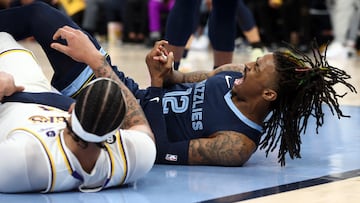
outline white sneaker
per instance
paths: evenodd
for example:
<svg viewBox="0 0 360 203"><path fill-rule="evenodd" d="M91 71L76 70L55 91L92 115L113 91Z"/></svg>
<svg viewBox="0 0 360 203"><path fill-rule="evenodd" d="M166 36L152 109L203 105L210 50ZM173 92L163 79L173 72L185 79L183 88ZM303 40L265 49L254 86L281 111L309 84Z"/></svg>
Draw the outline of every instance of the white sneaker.
<svg viewBox="0 0 360 203"><path fill-rule="evenodd" d="M190 49L195 50L206 50L209 46L209 40L207 36L203 35L199 36L201 37L194 37L194 38L191 44Z"/></svg>
<svg viewBox="0 0 360 203"><path fill-rule="evenodd" d="M257 61L255 60L259 57L261 57L269 52L268 51L266 48L254 48L251 50L250 57L250 61Z"/></svg>
<svg viewBox="0 0 360 203"><path fill-rule="evenodd" d="M351 52L350 48L343 45L342 43L338 42L332 42L328 47L327 49L326 56L327 59L342 59L342 60L350 58ZM324 52L323 54L325 54Z"/></svg>

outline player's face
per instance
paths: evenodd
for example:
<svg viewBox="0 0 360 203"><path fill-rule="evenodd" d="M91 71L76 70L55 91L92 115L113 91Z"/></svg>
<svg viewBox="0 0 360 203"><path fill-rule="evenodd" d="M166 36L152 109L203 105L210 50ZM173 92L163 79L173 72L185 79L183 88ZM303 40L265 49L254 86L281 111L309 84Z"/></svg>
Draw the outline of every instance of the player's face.
<svg viewBox="0 0 360 203"><path fill-rule="evenodd" d="M275 67L274 58L273 54L268 54L260 57L254 62L250 62L245 64L244 77L239 79L236 79L232 90L234 94L241 98L246 99L259 96L263 94L265 89L274 88L277 74Z"/></svg>

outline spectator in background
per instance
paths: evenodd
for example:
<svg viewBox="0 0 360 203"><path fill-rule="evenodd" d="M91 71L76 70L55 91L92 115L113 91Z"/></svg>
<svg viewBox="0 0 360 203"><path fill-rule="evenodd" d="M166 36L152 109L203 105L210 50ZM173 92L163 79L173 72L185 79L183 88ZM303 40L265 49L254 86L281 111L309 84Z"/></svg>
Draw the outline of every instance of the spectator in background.
<svg viewBox="0 0 360 203"><path fill-rule="evenodd" d="M237 20L243 34L250 45L252 49L250 55L250 61L255 61L257 57L259 57L267 53L267 50L264 44L263 42L262 44L260 33L255 21L255 19L251 11L244 2L243 0L239 0L238 3L238 10L237 14L238 16Z"/></svg>
<svg viewBox="0 0 360 203"><path fill-rule="evenodd" d="M261 37L263 41L266 45L272 49L276 49L277 47L282 46L282 41L285 41L297 46L301 43L301 39L303 36L303 30L304 26L303 20L305 13L301 12L304 7L305 2L294 0L255 0L251 1L247 1L253 12L256 17L260 31Z"/></svg>
<svg viewBox="0 0 360 203"><path fill-rule="evenodd" d="M185 47L183 57L186 57L188 49L190 48L196 50L200 50L207 49L209 46L208 31L208 21L211 10L212 4L211 6L211 1L207 0L202 0L201 6L200 7L199 20L198 25L195 31L195 33L193 33Z"/></svg>
<svg viewBox="0 0 360 203"><path fill-rule="evenodd" d="M308 32L309 37L316 38L319 44L324 44L328 42L328 41L332 39L331 23L329 17L329 13L326 4L323 0L314 0L309 2L309 12L308 10L309 16L309 34Z"/></svg>
<svg viewBox="0 0 360 203"><path fill-rule="evenodd" d="M327 0L327 5L330 15L332 25L333 35L333 40L328 47L327 57L330 59L335 58L345 59L352 56L356 56L356 52L355 48L357 33L359 29L360 17L360 0L347 0L343 1L337 0Z"/></svg>
<svg viewBox="0 0 360 203"><path fill-rule="evenodd" d="M239 0L238 3L237 20L237 24L241 29L239 34L243 34L244 37L251 47L250 57L250 61L255 61L257 57L263 56L268 51L264 44L261 40L260 34L253 15L251 11L244 2L243 0ZM188 51L188 46L192 49L203 50L201 49L207 48L208 44L209 44L207 34L207 24L208 18L210 14L212 5L210 0L203 0L201 5L200 12L199 26L198 27L195 34L194 33L190 39L191 46L186 45L184 51L183 58L185 58Z"/></svg>
<svg viewBox="0 0 360 203"><path fill-rule="evenodd" d="M126 0L125 7L124 28L124 34L123 38L125 41L139 43L143 43L147 34L147 22L148 17L147 15L148 11L147 4L147 0Z"/></svg>
<svg viewBox="0 0 360 203"><path fill-rule="evenodd" d="M106 25L103 27L98 26L101 24L106 24L106 20L103 20L104 13L105 0L85 0L86 4L86 5L83 16L82 24L80 24L85 31L94 36L95 36L96 33L101 35L105 35L106 33Z"/></svg>
<svg viewBox="0 0 360 203"><path fill-rule="evenodd" d="M11 0L0 0L0 10L5 9L10 7Z"/></svg>
<svg viewBox="0 0 360 203"><path fill-rule="evenodd" d="M238 0L212 0L212 9L209 18L208 26L209 30L208 34L212 47L214 50L214 68L227 63L231 63L233 59L233 52L235 47L236 25L236 17ZM182 58L185 46L189 38L195 31L198 25L201 0L176 0L174 6L168 15L165 31L165 39L169 41L167 48L168 50L173 52L175 58L174 67L177 71L179 67L181 58Z"/></svg>
<svg viewBox="0 0 360 203"><path fill-rule="evenodd" d="M115 45L119 43L120 43L122 37L124 18L123 20L125 1L123 0L105 0L105 14L107 26L107 30L108 40L109 44Z"/></svg>
<svg viewBox="0 0 360 203"><path fill-rule="evenodd" d="M149 35L149 39L147 44L149 47L153 47L154 43L162 38L163 29L162 22L162 14L167 13L169 13L173 6L174 6L175 0L149 0L147 6L148 4L148 9Z"/></svg>
<svg viewBox="0 0 360 203"><path fill-rule="evenodd" d="M64 11L65 11L66 14L71 17L73 21L80 25L82 24L84 11L86 7L86 5L85 0L70 0L72 1L66 0L59 0L60 7L59 8Z"/></svg>

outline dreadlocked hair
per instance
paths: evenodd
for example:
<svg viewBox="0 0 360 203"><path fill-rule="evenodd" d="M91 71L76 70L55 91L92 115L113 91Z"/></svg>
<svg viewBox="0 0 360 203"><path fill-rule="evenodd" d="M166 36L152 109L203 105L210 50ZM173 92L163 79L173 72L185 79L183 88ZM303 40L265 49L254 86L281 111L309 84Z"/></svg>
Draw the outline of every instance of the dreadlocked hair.
<svg viewBox="0 0 360 203"><path fill-rule="evenodd" d="M119 127L124 118L126 111L126 106L123 94L118 84L114 81L107 78L100 78L93 81L83 88L79 94L76 99L75 112L76 116L84 130L90 133L98 135L103 135Z"/></svg>
<svg viewBox="0 0 360 203"><path fill-rule="evenodd" d="M336 113L338 118L345 117L351 117L343 114L339 106L338 99L344 97L347 93L339 96L334 89L334 85L341 84L345 86L352 92L356 92L354 86L345 81L352 77L343 70L329 65L326 59L326 54L322 55L316 42L312 42L312 59L304 53L292 46L288 44L289 51L279 52L281 51L274 52L275 65L279 78L277 91L278 97L271 105L271 112L268 120L266 120L264 125L265 135L260 144L261 149L266 149L266 156L276 148L280 141L280 146L278 154L278 161L283 167L285 164L285 156L288 152L291 159L297 158L301 158L300 151L301 140L300 135L305 134L307 125L310 117L315 118L316 126L316 133L318 133L318 129L324 122L323 103L327 104L333 115Z"/></svg>

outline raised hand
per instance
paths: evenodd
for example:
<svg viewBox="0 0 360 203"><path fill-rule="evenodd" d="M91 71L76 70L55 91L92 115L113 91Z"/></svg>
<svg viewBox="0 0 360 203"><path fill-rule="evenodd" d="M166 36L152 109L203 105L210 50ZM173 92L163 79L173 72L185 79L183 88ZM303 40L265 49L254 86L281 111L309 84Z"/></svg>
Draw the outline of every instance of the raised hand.
<svg viewBox="0 0 360 203"><path fill-rule="evenodd" d="M164 45L168 43L167 41L163 40L156 42L152 50L147 54L146 59L146 63L150 74L151 80L151 86L156 87L162 87L164 82L165 78L171 74L173 70L173 65L174 57L172 52L169 53L164 46Z"/></svg>
<svg viewBox="0 0 360 203"><path fill-rule="evenodd" d="M63 53L67 55L76 61L85 63L91 66L94 60L95 56L100 56L101 58L101 53L97 50L95 46L90 40L88 36L80 30L67 26L58 29L53 36L54 41L59 39L66 40L66 45L56 42L52 43L51 46L54 49Z"/></svg>

